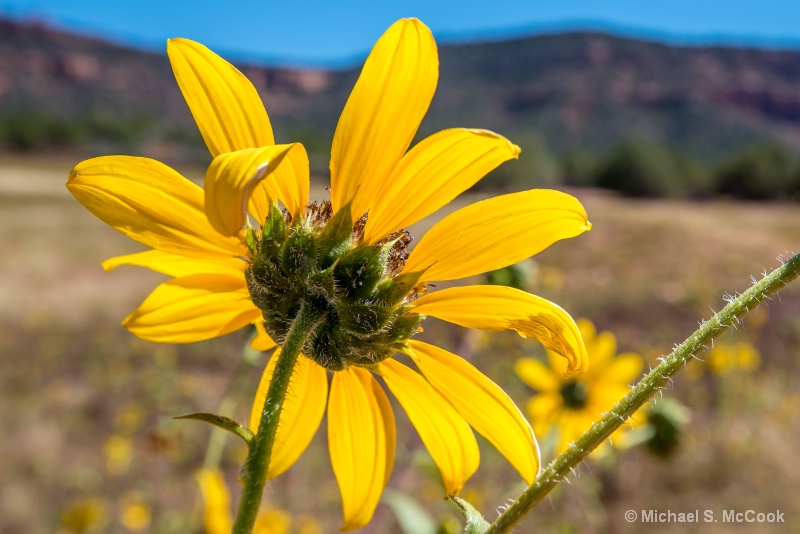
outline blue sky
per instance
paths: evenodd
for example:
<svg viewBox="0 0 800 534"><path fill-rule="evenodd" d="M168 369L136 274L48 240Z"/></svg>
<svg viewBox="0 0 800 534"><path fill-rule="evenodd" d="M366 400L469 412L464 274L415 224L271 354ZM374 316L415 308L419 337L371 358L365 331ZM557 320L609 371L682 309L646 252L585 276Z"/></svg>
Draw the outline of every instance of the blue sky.
<svg viewBox="0 0 800 534"><path fill-rule="evenodd" d="M152 50L163 50L166 38L180 36L195 39L233 59L266 61L274 63L328 66L348 65L363 57L383 30L399 17L416 16L430 26L440 43L481 38L497 38L569 28L601 29L674 42L698 43L719 42L743 45L759 45L800 48L800 0L693 0L649 1L635 0L564 0L560 1L506 0L496 3L501 8L490 8L489 0L409 0L402 2L339 0L331 1L155 0L0 0L0 15L40 19L61 27Z"/></svg>

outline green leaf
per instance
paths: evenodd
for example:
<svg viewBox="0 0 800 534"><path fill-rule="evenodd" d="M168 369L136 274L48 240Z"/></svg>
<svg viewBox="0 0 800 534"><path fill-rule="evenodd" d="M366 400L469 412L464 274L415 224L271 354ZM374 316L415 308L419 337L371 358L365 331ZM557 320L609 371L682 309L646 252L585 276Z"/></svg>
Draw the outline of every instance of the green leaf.
<svg viewBox="0 0 800 534"><path fill-rule="evenodd" d="M466 519L464 534L483 534L489 529L490 525L476 509L467 501L456 496L449 496L448 499L455 504L458 509L462 512Z"/></svg>
<svg viewBox="0 0 800 534"><path fill-rule="evenodd" d="M242 438L247 443L249 447L253 444L254 436L252 432L234 420L227 417L209 413L194 413L186 415L174 417L174 419L185 419L202 421L232 433Z"/></svg>
<svg viewBox="0 0 800 534"><path fill-rule="evenodd" d="M246 231L246 243L251 253L255 255L257 239L254 231L252 227L248 224Z"/></svg>

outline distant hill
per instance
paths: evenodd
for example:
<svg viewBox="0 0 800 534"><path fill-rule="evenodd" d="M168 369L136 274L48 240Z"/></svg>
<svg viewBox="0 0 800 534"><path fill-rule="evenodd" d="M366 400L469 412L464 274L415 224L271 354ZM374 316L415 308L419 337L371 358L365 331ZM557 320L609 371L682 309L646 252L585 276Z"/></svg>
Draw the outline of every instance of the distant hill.
<svg viewBox="0 0 800 534"><path fill-rule="evenodd" d="M776 141L800 152L800 52L722 47L696 47L674 46L598 33L559 33L504 41L442 46L440 50L441 73L439 87L421 134L452 125L494 129L523 145L542 138L553 151L562 152L574 149L606 150L634 137L671 145L699 157L714 157L756 141ZM136 51L91 38L57 31L40 24L0 20L0 120L27 114L54 116L66 120L90 120L93 127L124 140L128 129L146 131L143 141L150 151L169 151L162 146L203 146L173 78L165 55ZM326 152L338 116L360 69L333 71L238 65L262 94L281 141L303 140L312 152ZM161 149L146 143L157 133Z"/></svg>

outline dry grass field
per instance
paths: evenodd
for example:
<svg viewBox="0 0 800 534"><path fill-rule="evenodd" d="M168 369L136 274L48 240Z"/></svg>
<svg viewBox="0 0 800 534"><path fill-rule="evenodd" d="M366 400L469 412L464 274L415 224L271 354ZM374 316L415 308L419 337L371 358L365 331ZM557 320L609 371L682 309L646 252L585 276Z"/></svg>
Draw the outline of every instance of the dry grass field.
<svg viewBox="0 0 800 534"><path fill-rule="evenodd" d="M171 417L192 412L225 410L244 421L266 355L243 354L246 332L188 346L156 345L139 340L122 328L119 323L163 277L129 266L107 274L99 266L106 257L136 251L139 246L97 221L63 187L72 161L3 160L0 171L0 533L133 532L202 533L202 505L193 473L206 461L221 463L232 489L245 449L230 437L223 448L209 446L210 426ZM749 372L717 374L695 370L693 379L680 374L663 394L687 406L691 416L676 451L660 459L638 446L587 462L528 518L518 532L595 533L672 532L797 532L800 524L797 496L800 474L796 445L800 436L800 286L790 286L718 342L750 341L759 349L761 365ZM723 295L743 291L753 277L779 264L776 256L799 250L800 207L795 204L752 204L717 201L700 203L626 200L589 190L571 190L585 205L594 227L590 233L555 245L526 264L528 289L560 304L575 317L588 317L601 329L616 332L621 351L638 351L651 364L691 333L699 322L723 306ZM333 532L340 524L340 501L327 455L324 424L297 466L267 487L268 505L291 514L294 532ZM423 336L465 356L508 391L521 406L532 393L512 372L513 361L522 356L542 356L540 345L512 334L479 335L428 319ZM437 474L401 409L397 409L399 451L389 487L420 502L432 517L450 528L459 521L455 508L443 501ZM482 440L482 466L463 494L489 517L522 487L512 469ZM626 510L726 511L786 511L786 524L628 524L623 516ZM389 506L381 505L367 533L403 533ZM443 212L476 199L466 195ZM418 236L431 221L424 221L411 231Z"/></svg>

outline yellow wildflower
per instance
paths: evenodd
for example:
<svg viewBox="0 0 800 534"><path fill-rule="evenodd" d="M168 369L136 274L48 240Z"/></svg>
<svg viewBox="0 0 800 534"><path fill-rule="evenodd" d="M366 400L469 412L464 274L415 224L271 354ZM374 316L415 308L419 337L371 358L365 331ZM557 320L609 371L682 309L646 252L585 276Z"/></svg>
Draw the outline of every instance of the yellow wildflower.
<svg viewBox="0 0 800 534"><path fill-rule="evenodd" d="M104 446L104 451L106 458L106 468L109 473L113 475L122 475L128 472L131 464L133 453L133 443L129 437L117 434L114 434L107 439Z"/></svg>
<svg viewBox="0 0 800 534"><path fill-rule="evenodd" d="M590 321L581 318L577 323L581 331L592 366L587 372L578 376L565 376L567 369L564 360L550 350L547 355L549 367L538 360L531 358L520 358L515 365L515 372L527 385L540 392L529 400L527 410L535 433L540 436L550 432L556 432L558 436L558 452L565 450L608 411L630 390L630 386L642 371L643 361L639 354L627 353L616 356L616 339L612 332L605 331L598 334ZM634 416L612 435L612 439L621 437L630 425L641 424L643 417Z"/></svg>
<svg viewBox="0 0 800 534"><path fill-rule="evenodd" d="M144 530L150 526L152 518L151 509L138 492L129 492L122 498L120 503L121 509L121 515L120 520L124 527L130 531L138 532Z"/></svg>
<svg viewBox="0 0 800 534"><path fill-rule="evenodd" d="M758 349L749 341L729 342L717 341L711 349L688 365L686 375L689 380L696 380L702 377L706 369L717 376L722 376L737 373L749 373L754 371L760 366L761 358Z"/></svg>
<svg viewBox="0 0 800 534"><path fill-rule="evenodd" d="M154 250L107 260L107 270L126 263L143 266L176 277L160 286L124 322L138 336L159 342L189 342L222 335L254 322L260 331L256 346L263 351L285 336L301 309L315 308L314 327L292 376L291 393L284 401L268 472L270 479L288 469L307 447L327 407L330 457L342 495L345 531L368 523L391 472L395 448L395 427L391 404L372 373L380 375L408 414L439 469L448 494L456 494L478 467L478 449L470 425L497 447L526 481L531 482L539 470L538 448L527 421L504 392L469 363L447 351L411 338L428 315L463 326L493 331L511 330L536 339L563 356L570 373L584 371L588 358L577 327L569 315L553 303L519 290L496 286L453 287L425 294L430 282L460 279L507 266L534 255L558 240L576 236L590 228L585 211L575 198L557 191L533 190L499 196L460 209L435 224L412 250L405 228L441 208L500 164L518 156L519 148L494 132L455 128L435 133L408 150L433 96L438 78L438 52L429 29L416 19L404 19L392 25L373 48L340 118L331 147L331 202L308 204L308 161L300 145L275 145L269 120L252 84L232 66L200 44L180 38L169 41L168 52L176 78L213 157L202 190L161 163L146 159L115 156L84 161L71 173L68 188L94 215ZM255 432L277 355L272 356L258 390L249 427ZM408 354L422 374L391 358L398 350ZM333 373L329 396L327 370ZM248 213L257 224L250 228Z"/></svg>
<svg viewBox="0 0 800 534"><path fill-rule="evenodd" d="M760 355L756 347L747 341L741 341L734 343L718 343L706 354L705 359L710 370L716 374L724 374L736 371L745 372L745 373L754 371L760 364Z"/></svg>

